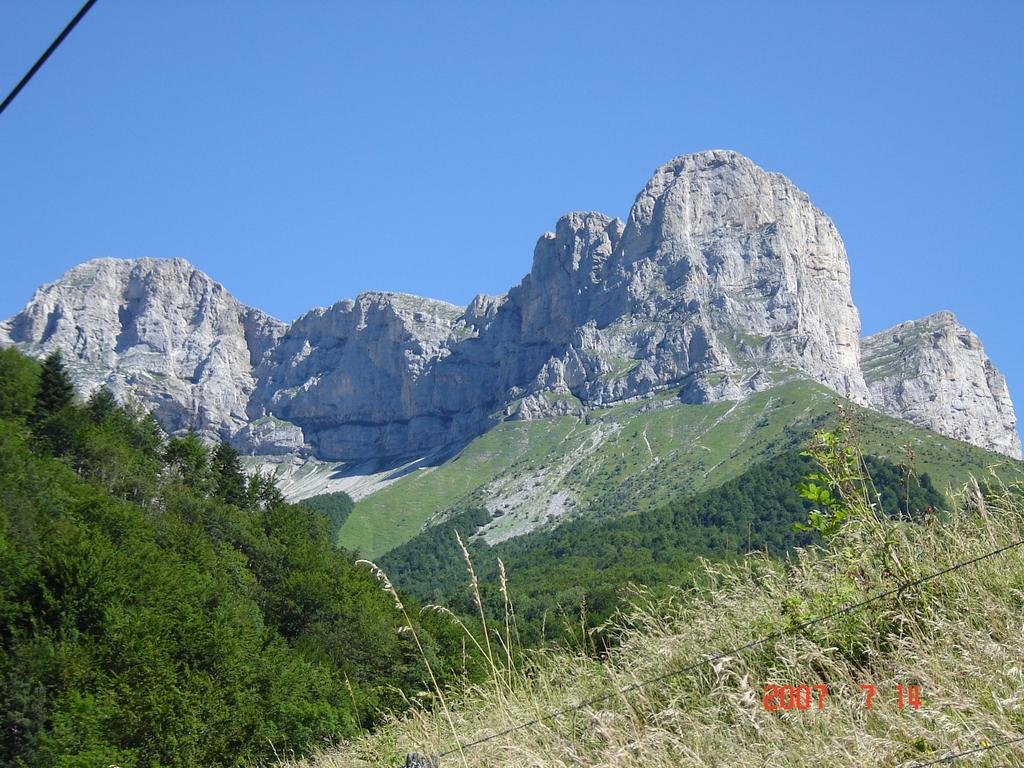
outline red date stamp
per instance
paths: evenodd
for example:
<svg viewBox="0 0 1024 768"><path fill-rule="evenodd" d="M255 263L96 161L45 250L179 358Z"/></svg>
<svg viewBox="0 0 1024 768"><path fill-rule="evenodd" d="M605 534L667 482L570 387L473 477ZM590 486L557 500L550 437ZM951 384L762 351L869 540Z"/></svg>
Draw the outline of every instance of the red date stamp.
<svg viewBox="0 0 1024 768"><path fill-rule="evenodd" d="M823 712L829 691L827 685L817 684L813 685L764 685L763 707L769 711L803 711L813 709ZM917 711L922 704L920 686L896 684L894 693L897 705L901 711L908 707ZM864 707L870 711L876 694L876 686L871 684L861 684L860 687L864 694Z"/></svg>

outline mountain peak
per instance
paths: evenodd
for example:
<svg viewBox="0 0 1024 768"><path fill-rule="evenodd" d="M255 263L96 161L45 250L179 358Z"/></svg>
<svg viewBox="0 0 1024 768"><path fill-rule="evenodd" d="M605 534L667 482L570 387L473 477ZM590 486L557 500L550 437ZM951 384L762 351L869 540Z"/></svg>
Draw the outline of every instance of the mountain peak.
<svg viewBox="0 0 1024 768"><path fill-rule="evenodd" d="M1022 457L1020 437L1016 430L1016 416L1005 380L988 357L979 338L960 323L952 312L943 310L920 319L905 322L863 339L862 367L871 395L871 403L878 409L938 432L1018 459Z"/></svg>
<svg viewBox="0 0 1024 768"><path fill-rule="evenodd" d="M465 311L465 308L445 301L403 292L371 290L361 292L356 296L355 303L374 304L412 310L438 310L460 314Z"/></svg>
<svg viewBox="0 0 1024 768"><path fill-rule="evenodd" d="M908 324L912 324L927 325L939 327L954 327L961 326L955 314L950 310L940 310L918 320L907 321Z"/></svg>
<svg viewBox="0 0 1024 768"><path fill-rule="evenodd" d="M129 271L137 269L143 271L164 272L197 273L212 283L216 282L186 259L180 258L166 258L146 257L120 258L107 256L94 258L73 266L60 278L56 282L60 282L74 276L91 274L106 271Z"/></svg>
<svg viewBox="0 0 1024 768"><path fill-rule="evenodd" d="M130 259L99 258L74 266L57 280L38 289L26 307L0 327L0 342L12 343L40 357L60 348L81 391L86 394L103 385L122 398L132 393L148 403L167 428L188 428L216 437L227 437L246 423L246 404L254 385L250 371L283 331L284 325L259 311L242 305L220 285L184 259Z"/></svg>
<svg viewBox="0 0 1024 768"><path fill-rule="evenodd" d="M735 150L727 149L709 149L678 155L665 163L660 168L672 168L680 170L689 169L699 169L716 168L725 165L737 166L742 165L757 168L756 164L747 156Z"/></svg>

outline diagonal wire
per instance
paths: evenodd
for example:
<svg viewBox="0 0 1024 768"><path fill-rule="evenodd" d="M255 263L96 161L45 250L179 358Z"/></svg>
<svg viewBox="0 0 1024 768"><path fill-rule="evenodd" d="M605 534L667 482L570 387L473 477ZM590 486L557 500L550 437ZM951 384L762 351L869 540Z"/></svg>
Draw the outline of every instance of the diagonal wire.
<svg viewBox="0 0 1024 768"><path fill-rule="evenodd" d="M962 757L983 752L990 750L1007 746L1018 743L1024 742L1024 736L1021 736L994 743L985 745L957 753L947 754L946 756L926 762L916 762L909 765L908 768L922 768L939 764L952 762Z"/></svg>
<svg viewBox="0 0 1024 768"><path fill-rule="evenodd" d="M841 616L857 612L869 605L958 570L1004 553L1024 545L1024 538L997 549L958 563L930 574L910 581L812 619L801 622L735 648L705 657L682 668L638 681L621 689L586 700L576 705L561 709L466 743L458 744L456 748L440 753L438 757L443 757L472 748L519 731L560 717L666 680L692 672L706 665L753 649L783 637L793 631L803 630Z"/></svg>
<svg viewBox="0 0 1024 768"><path fill-rule="evenodd" d="M98 0L88 0L75 16L22 78L0 105L0 115L5 110L71 32Z"/></svg>

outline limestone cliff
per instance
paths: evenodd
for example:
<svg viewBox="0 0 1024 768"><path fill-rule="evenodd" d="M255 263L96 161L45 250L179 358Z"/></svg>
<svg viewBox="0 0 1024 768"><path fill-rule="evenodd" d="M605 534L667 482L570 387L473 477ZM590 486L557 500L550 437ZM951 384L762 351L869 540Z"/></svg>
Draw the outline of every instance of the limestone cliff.
<svg viewBox="0 0 1024 768"><path fill-rule="evenodd" d="M285 326L262 312L240 304L220 285L185 261L148 259L127 261L106 258L87 262L70 269L60 280L40 287L23 311L0 326L0 342L13 343L36 357L61 349L80 390L86 394L104 385L121 399L131 393L143 400L168 430L191 429L215 438L226 438L248 423L246 407L255 384L252 368L275 345Z"/></svg>
<svg viewBox="0 0 1024 768"><path fill-rule="evenodd" d="M321 457L340 458L394 456L442 445L479 430L481 425L473 410L478 382L454 380L439 388L435 371L459 340L457 325L464 309L445 303L403 294L374 292L306 313L296 320L255 372L259 382L248 411L254 419L271 413L300 426Z"/></svg>
<svg viewBox="0 0 1024 768"><path fill-rule="evenodd" d="M683 385L684 399L696 402L740 396L771 381L764 371L799 370L857 401L866 402L867 392L859 367L859 315L851 299L849 266L844 246L832 222L783 176L763 171L742 155L727 151L712 151L679 157L658 169L636 200L625 225L594 214L573 214L561 220L555 233L540 239L530 276L508 296L521 318L526 339L543 338L554 350L530 386L571 392L588 405L610 403L672 385Z"/></svg>
<svg viewBox="0 0 1024 768"><path fill-rule="evenodd" d="M906 322L864 339L862 364L873 407L923 427L1016 458L1021 458L1021 441L1016 429L1016 416L1004 378L988 358L978 337L960 324L951 312L942 311L919 320Z"/></svg>

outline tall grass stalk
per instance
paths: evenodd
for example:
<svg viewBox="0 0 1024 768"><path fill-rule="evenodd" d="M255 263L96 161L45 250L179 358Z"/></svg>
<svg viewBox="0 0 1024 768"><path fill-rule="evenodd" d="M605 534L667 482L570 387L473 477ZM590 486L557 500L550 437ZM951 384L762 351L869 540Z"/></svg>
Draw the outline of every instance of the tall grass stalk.
<svg viewBox="0 0 1024 768"><path fill-rule="evenodd" d="M458 741L458 731L445 698L445 694L438 681L428 657L422 645L413 623L397 591L384 571L378 565L368 560L358 560L357 564L368 566L376 579L381 583L382 587L393 599L395 607L402 615L406 622L406 626L401 628L409 632L424 663L431 681L434 693L438 700L457 746L464 767L468 768L468 761Z"/></svg>

